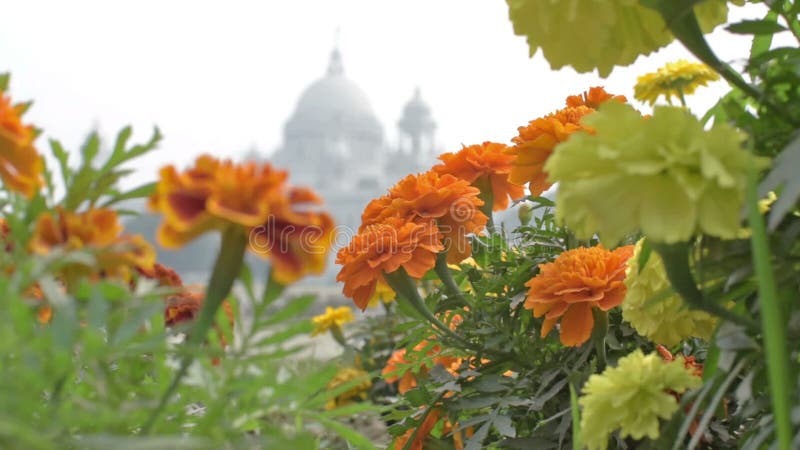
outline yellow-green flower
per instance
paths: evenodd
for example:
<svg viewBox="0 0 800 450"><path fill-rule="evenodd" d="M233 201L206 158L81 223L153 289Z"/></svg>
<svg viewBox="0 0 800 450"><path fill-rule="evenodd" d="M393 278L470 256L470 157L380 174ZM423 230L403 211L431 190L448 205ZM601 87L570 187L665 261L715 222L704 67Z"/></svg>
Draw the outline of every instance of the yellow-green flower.
<svg viewBox="0 0 800 450"><path fill-rule="evenodd" d="M312 332L312 336L324 333L335 328L339 328L346 323L352 322L354 318L351 307L343 306L338 308L326 307L325 313L312 318L312 322L314 325L314 329Z"/></svg>
<svg viewBox="0 0 800 450"><path fill-rule="evenodd" d="M372 385L368 372L355 367L347 367L338 371L336 375L331 379L327 385L327 390L331 391L341 387L347 384L352 386L329 400L326 404L326 409L332 409L352 403L355 400L365 400L367 396L367 392Z"/></svg>
<svg viewBox="0 0 800 450"><path fill-rule="evenodd" d="M588 72L597 68L601 77L607 77L615 65L627 65L633 63L639 55L648 54L668 44L674 39L658 12L640 5L638 0L507 0L510 18L513 24L515 34L527 37L531 56L540 48L553 69L571 66L578 72ZM727 2L723 0L706 0L698 2L694 9L703 32L710 32L715 26L725 22L727 18Z"/></svg>
<svg viewBox="0 0 800 450"><path fill-rule="evenodd" d="M655 251L650 254L645 265L640 270L639 261L643 241L639 241L635 247L633 255L629 261L625 281L628 290L621 306L624 319L632 325L638 333L654 342L671 347L690 337L710 338L717 322L715 317L703 311L689 309L680 296L670 290L671 286L666 274L662 259Z"/></svg>
<svg viewBox="0 0 800 450"><path fill-rule="evenodd" d="M661 243L684 242L698 232L722 238L736 238L740 225L739 217L747 174L751 166L763 163L741 147L744 135L726 124L716 124L711 130L704 130L702 123L682 107L656 106L652 117L646 120L630 106L616 102L607 102L596 112L583 118L583 123L594 129L596 133L578 132L557 147L545 166L551 181L559 183L556 201L556 217L568 225L583 240L598 233L606 247L612 247L628 234L640 230L651 240Z"/></svg>
<svg viewBox="0 0 800 450"><path fill-rule="evenodd" d="M634 88L634 97L639 100L653 105L661 95L670 103L673 96L683 101L683 96L693 94L698 87L705 86L710 82L720 80L719 75L704 63L694 63L684 60L677 61L668 63L654 72L645 74L637 78L637 82Z"/></svg>
<svg viewBox="0 0 800 450"><path fill-rule="evenodd" d="M702 383L701 378L694 375L685 368L683 358L679 357L670 362L665 362L656 352L646 356L639 349L619 360L617 367L609 367L601 374L593 374L584 386L582 395L579 400L582 411L580 430L581 443L590 450L606 450L610 434L619 428L621 437L631 437L638 440L647 437L653 440L659 436L659 419L668 419L680 407L672 393L681 393L691 388L696 388Z"/></svg>

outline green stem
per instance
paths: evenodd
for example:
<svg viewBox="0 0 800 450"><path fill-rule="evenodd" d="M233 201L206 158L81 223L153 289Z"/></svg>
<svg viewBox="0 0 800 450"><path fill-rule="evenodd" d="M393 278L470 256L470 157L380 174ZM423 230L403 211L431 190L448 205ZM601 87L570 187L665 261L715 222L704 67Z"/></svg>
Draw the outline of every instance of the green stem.
<svg viewBox="0 0 800 450"><path fill-rule="evenodd" d="M788 351L786 345L786 325L781 313L780 301L777 291L765 225L758 207L757 176L755 168L751 167L747 188L747 200L749 224L752 231L751 242L753 261L758 282L759 302L760 306L768 375L772 399L772 404L779 446L783 450L788 450L791 444L792 430L789 399L794 397L789 375Z"/></svg>
<svg viewBox="0 0 800 450"><path fill-rule="evenodd" d="M682 88L678 88L678 93L679 99L681 103L682 107L687 108L687 102L686 102L684 93Z"/></svg>
<svg viewBox="0 0 800 450"><path fill-rule="evenodd" d="M482 213L487 216L487 228L490 234L494 233L493 208L493 191L490 178L488 176L484 176L475 181L472 185L480 189L479 197L484 203L481 209Z"/></svg>
<svg viewBox="0 0 800 450"><path fill-rule="evenodd" d="M609 326L608 313L598 308L593 308L592 312L595 323L592 332L591 339L595 348L598 360L598 372L602 372L605 368L607 364L606 349L606 340Z"/></svg>
<svg viewBox="0 0 800 450"><path fill-rule="evenodd" d="M686 302L691 307L703 310L729 321L743 326L750 330L757 330L758 326L754 321L740 316L712 301L706 301L702 293L698 288L692 275L688 257L689 244L685 242L673 244L654 243L652 243L653 249L659 253L663 260L667 276L673 288Z"/></svg>
<svg viewBox="0 0 800 450"><path fill-rule="evenodd" d="M190 350L201 345L205 340L209 330L213 325L217 310L230 292L234 282L240 272L247 244L247 237L239 227L230 226L222 235L220 250L206 291L206 295L198 318L191 330L186 343ZM157 419L180 384L194 358L194 352L189 351L181 360L181 364L172 381L143 427L141 435L149 435Z"/></svg>
<svg viewBox="0 0 800 450"><path fill-rule="evenodd" d="M264 307L270 304L274 301L278 299L283 292L285 288L285 286L274 279L273 272L271 268L267 277L267 282L263 292L261 304Z"/></svg>
<svg viewBox="0 0 800 450"><path fill-rule="evenodd" d="M463 343L465 342L463 338L452 331L448 326L443 323L428 309L420 295L414 282L407 273L402 267L392 273L384 274L384 278L392 289L396 292L398 296L397 300L406 299L410 305L436 328L442 333Z"/></svg>
<svg viewBox="0 0 800 450"><path fill-rule="evenodd" d="M436 256L435 272L444 285L450 296L459 300L459 302L465 305L467 304L465 299L460 289L454 279L446 260L447 256L447 252L441 252Z"/></svg>

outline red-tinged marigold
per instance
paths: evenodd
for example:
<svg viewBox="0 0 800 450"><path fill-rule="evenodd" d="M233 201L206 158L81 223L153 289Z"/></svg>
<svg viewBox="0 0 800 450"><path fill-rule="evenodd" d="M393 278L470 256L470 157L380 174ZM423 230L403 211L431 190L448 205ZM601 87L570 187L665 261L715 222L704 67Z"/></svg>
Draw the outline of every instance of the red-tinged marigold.
<svg viewBox="0 0 800 450"><path fill-rule="evenodd" d="M93 209L80 213L57 209L54 213L48 212L42 213L37 219L33 235L29 243L29 248L33 253L45 255L56 249L67 251L87 250L93 254L96 260L96 267L88 267L78 263L68 264L63 270L67 282L74 276L98 275L115 277L130 281L131 274L137 269L151 270L156 258L155 250L142 236L121 234L123 230L115 211L104 209Z"/></svg>
<svg viewBox="0 0 800 450"><path fill-rule="evenodd" d="M5 89L8 79L8 75L0 74L0 177L8 189L22 194L29 198L33 196L42 184L43 161L33 144L37 134L36 129L31 125L24 125L21 118L28 105L20 104L12 105L10 97L5 94Z"/></svg>
<svg viewBox="0 0 800 450"><path fill-rule="evenodd" d="M250 227L257 227L267 222L276 197L285 195L283 191L287 175L285 171L276 170L269 164L260 165L254 162L236 164L228 160L221 161L209 155L202 155L196 161L195 166L181 173L173 165L162 168L155 193L150 197L150 208L164 214L164 221L159 228L157 236L162 246L169 248L178 248L209 230L223 230L230 226L239 226L245 234Z"/></svg>
<svg viewBox="0 0 800 450"><path fill-rule="evenodd" d="M177 294L167 297L165 302L164 317L164 322L166 327L173 327L190 324L196 319L203 305L205 295L200 291L190 289L186 288ZM223 301L221 309L224 314L230 329L233 329L235 322L233 308L227 300ZM219 341L223 348L227 346L227 339L223 330L217 323L213 326L216 329ZM212 362L216 365L220 362L215 358Z"/></svg>
<svg viewBox="0 0 800 450"><path fill-rule="evenodd" d="M156 281L160 287L182 287L183 283L182 280L175 270L160 263L156 263L149 269L147 268L137 267L140 276L146 278L151 279Z"/></svg>
<svg viewBox="0 0 800 450"><path fill-rule="evenodd" d="M504 144L489 142L477 145L465 146L458 152L441 154L438 159L444 163L433 167L433 170L441 176L449 174L469 182L474 186L483 189L490 186L493 200L493 210L498 211L508 209L509 199L514 200L524 197L524 188L519 185L510 183L508 179L512 168L512 163L514 156L507 153L508 146Z"/></svg>
<svg viewBox="0 0 800 450"><path fill-rule="evenodd" d="M250 234L249 246L250 250L262 257L269 259L272 264L272 277L281 284L289 284L308 274L321 274L324 270L326 261L332 245L335 227L333 219L330 214L317 210L322 201L312 190L305 188L291 188L285 196L277 197L271 208L270 216L266 224L253 228Z"/></svg>
<svg viewBox="0 0 800 450"><path fill-rule="evenodd" d="M435 219L442 238L446 240L447 258L448 263L457 263L471 255L471 247L467 234L480 233L489 219L481 211L480 189L474 187L467 181L448 174L440 176L434 170L419 174L407 176L390 189L388 194L369 203L362 215L362 224L359 231L370 225L384 222L390 218L399 218L405 221L414 221L420 219Z"/></svg>
<svg viewBox="0 0 800 450"><path fill-rule="evenodd" d="M343 291L346 296L353 299L356 305L362 310L366 308L378 282L385 282L382 274L394 272L402 266L412 278L420 278L435 265L436 254L444 249L440 232L432 219L411 221L392 216L383 222L367 226L352 239L348 246L340 249L335 262L342 266L336 280L344 283Z"/></svg>
<svg viewBox="0 0 800 450"><path fill-rule="evenodd" d="M601 87L593 87L587 92L577 95L569 96L566 101L567 107L543 117L533 120L526 126L518 128L518 135L512 139L514 146L509 148L508 153L517 157L512 163L512 167L509 177L509 182L517 184L523 184L527 183L532 195L538 196L551 187L544 166L554 149L558 144L567 140L571 134L581 130L589 132L594 131L581 124L581 119L592 112L604 102L611 100L622 102L626 101L624 96L609 94Z"/></svg>
<svg viewBox="0 0 800 450"><path fill-rule="evenodd" d="M560 341L567 346L579 346L589 339L594 323L592 308L598 308L604 312L620 304L625 297L626 289L624 282L627 263L633 252L633 246L629 245L609 251L600 246L588 248L582 247L563 252L552 262L539 265L539 274L525 284L529 289L524 308L533 310L534 317L545 317L541 332L542 337L546 337L560 318Z"/></svg>

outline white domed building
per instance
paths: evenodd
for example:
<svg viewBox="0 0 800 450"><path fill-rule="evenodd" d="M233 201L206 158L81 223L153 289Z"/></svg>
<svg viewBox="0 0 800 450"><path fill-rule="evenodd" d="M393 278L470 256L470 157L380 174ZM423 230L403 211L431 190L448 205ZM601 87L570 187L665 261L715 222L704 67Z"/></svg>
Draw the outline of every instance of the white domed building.
<svg viewBox="0 0 800 450"><path fill-rule="evenodd" d="M291 184L311 186L324 197L327 208L335 217L340 233L337 243L344 246L360 224L360 215L368 201L385 193L386 189L405 175L427 170L433 165L439 153L435 144L435 126L430 108L422 99L418 89L404 107L398 123L398 144L394 146L387 144L382 125L376 116L364 91L345 75L341 54L338 49L333 49L325 75L308 86L300 96L295 109L284 126L283 144L270 159L275 166L289 170ZM335 273L334 266L328 272Z"/></svg>

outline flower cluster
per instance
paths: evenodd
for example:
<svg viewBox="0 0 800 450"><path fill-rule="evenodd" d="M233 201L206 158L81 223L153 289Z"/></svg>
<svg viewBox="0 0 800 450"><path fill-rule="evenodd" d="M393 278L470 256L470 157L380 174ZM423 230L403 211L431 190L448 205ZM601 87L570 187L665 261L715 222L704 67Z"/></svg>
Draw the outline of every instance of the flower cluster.
<svg viewBox="0 0 800 450"><path fill-rule="evenodd" d="M512 163L509 179L512 183L523 184L527 183L532 195L538 196L551 187L552 183L548 182L548 175L544 169L545 164L558 144L567 140L570 135L580 130L591 131L581 123L581 119L594 111L601 104L610 100L626 103L626 97L607 93L602 87L594 87L581 94L569 96L566 101L566 107L553 113L532 121L527 125L518 129L519 134L511 140L515 145L508 150L510 154L516 156Z"/></svg>
<svg viewBox="0 0 800 450"><path fill-rule="evenodd" d="M21 117L28 107L28 104L12 104L10 97L5 93L9 78L7 74L0 74L0 177L7 188L31 198L38 190L42 183L41 173L43 169L43 162L41 157L34 146L34 141L39 133L32 125L23 124Z"/></svg>
<svg viewBox="0 0 800 450"><path fill-rule="evenodd" d="M581 432L581 442L591 450L607 448L609 437L614 430L619 429L621 438L629 436L635 439L647 437L654 439L659 436L659 419L667 419L677 410L679 405L672 393L681 393L688 389L697 387L702 383L701 379L685 368L681 357L667 363L656 353L644 355L640 349L618 360L618 367L608 368L601 374L592 375L584 386L583 394L579 400L582 411L580 428Z"/></svg>
<svg viewBox="0 0 800 450"><path fill-rule="evenodd" d="M524 194L524 190L520 185L509 183L509 174L512 169L512 161L516 158L508 152L508 147L504 144L488 142L478 145L465 146L460 151L453 153L444 153L438 157L443 163L435 166L431 169L440 175L450 174L460 179L468 181L483 191L489 189L492 195L492 210L497 211L508 209L509 199L514 200L521 198Z"/></svg>
<svg viewBox="0 0 800 450"><path fill-rule="evenodd" d="M336 263L343 266L336 279L344 283L343 294L353 299L359 308L365 309L374 293L379 282L385 282L383 275L394 272L402 267L412 278L418 279L434 267L438 252L447 251L448 261L459 262L471 254L471 248L467 235L481 232L488 219L480 210L483 202L479 197L480 191L467 181L448 174L441 176L433 171L408 176L391 188L387 194L369 203L362 215L362 223L358 233L347 246L338 251Z"/></svg>
<svg viewBox="0 0 800 450"><path fill-rule="evenodd" d="M73 261L62 268L62 275L68 284L77 276L85 276L90 275L112 277L129 280L136 269L151 270L155 261L155 249L140 236L121 234L123 230L116 212L108 209L91 209L82 213L77 213L57 208L56 212L44 212L37 219L33 235L29 243L30 250L35 254L46 255L54 251L88 251L93 255L96 261L91 265Z"/></svg>
<svg viewBox="0 0 800 450"><path fill-rule="evenodd" d="M632 246L623 246L611 252L599 246L590 248L581 247L564 252L553 262L540 265L538 275L525 284L529 289L524 307L532 310L535 317L546 316L541 331L542 338L548 334L560 319L560 339L563 344L569 346L579 346L589 339L594 325L593 307L605 312L623 302L626 290L624 281L627 262L633 250Z"/></svg>
<svg viewBox="0 0 800 450"><path fill-rule="evenodd" d="M354 367L346 367L339 370L332 379L328 382L327 387L328 391L338 390L345 386L352 386L343 392L338 393L326 403L326 409L333 409L350 404L356 400L365 400L367 396L367 391L371 388L372 383L368 373L361 369Z"/></svg>
<svg viewBox="0 0 800 450"><path fill-rule="evenodd" d="M705 86L710 82L719 80L719 75L706 65L701 63L694 63L683 60L668 63L655 72L642 75L637 78L637 82L634 88L634 99L647 102L652 106L661 95L670 103L673 96L684 102L684 95L691 95L698 87Z"/></svg>
<svg viewBox="0 0 800 450"><path fill-rule="evenodd" d="M284 285L310 273L321 273L324 267L326 255L332 244L334 227L332 217L311 207L321 203L321 199L309 189L287 186L287 173L269 165L251 162L242 164L219 160L209 155L201 155L191 169L179 173L173 165L162 168L156 190L150 199L151 209L161 212L165 218L158 230L158 241L167 248L178 248L207 231L234 229L249 237L249 249L273 263L273 277Z"/></svg>
<svg viewBox="0 0 800 450"><path fill-rule="evenodd" d="M334 328L339 328L346 323L352 322L354 318L351 308L346 306L336 307L338 308L327 307L324 313L312 318L312 322L314 325L314 329L312 332L312 336L322 334Z"/></svg>
<svg viewBox="0 0 800 450"><path fill-rule="evenodd" d="M625 281L627 293L621 307L624 319L630 323L638 333L654 342L664 344L671 347L690 337L698 337L706 340L710 338L716 326L717 321L715 317L704 311L689 309L681 297L671 291L671 286L667 277L662 259L656 252L651 253L643 267L638 264L643 244L641 240L636 246L633 255L629 261Z"/></svg>
<svg viewBox="0 0 800 450"><path fill-rule="evenodd" d="M570 0L566 2L558 0L508 0L510 18L514 26L514 32L527 38L531 56L540 48L552 68L559 69L565 66L572 66L577 72L587 72L597 69L601 77L607 77L615 66L625 66L634 62L638 56L648 54L670 43L674 38L658 12L642 5L634 0ZM708 32L727 19L727 2L719 0L697 2L694 10L703 31Z"/></svg>
<svg viewBox="0 0 800 450"><path fill-rule="evenodd" d="M685 241L698 232L723 238L736 238L740 228L739 213L748 170L761 162L742 148L743 134L724 124L716 124L711 130L704 130L702 123L683 108L656 106L653 116L646 120L630 106L609 101L596 113L585 118L584 123L594 129L595 133L577 133L559 146L545 166L552 182L559 182L556 213L580 238L588 238L598 232L603 242L614 245L626 235L639 230L655 242L673 243Z"/></svg>

